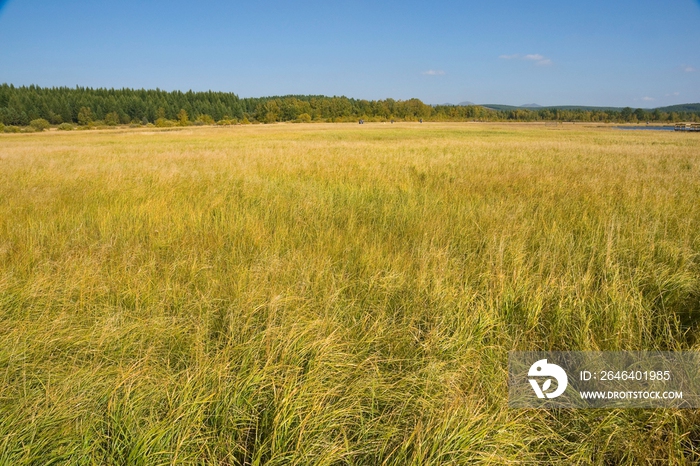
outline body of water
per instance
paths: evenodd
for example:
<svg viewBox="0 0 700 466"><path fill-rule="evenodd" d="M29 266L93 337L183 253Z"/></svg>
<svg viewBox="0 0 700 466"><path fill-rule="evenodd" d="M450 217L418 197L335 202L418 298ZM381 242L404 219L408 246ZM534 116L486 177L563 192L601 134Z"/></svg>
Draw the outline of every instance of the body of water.
<svg viewBox="0 0 700 466"><path fill-rule="evenodd" d="M616 127L619 129L626 130L654 130L669 131L673 131L675 127L671 126L648 126L644 125L646 126L620 126Z"/></svg>

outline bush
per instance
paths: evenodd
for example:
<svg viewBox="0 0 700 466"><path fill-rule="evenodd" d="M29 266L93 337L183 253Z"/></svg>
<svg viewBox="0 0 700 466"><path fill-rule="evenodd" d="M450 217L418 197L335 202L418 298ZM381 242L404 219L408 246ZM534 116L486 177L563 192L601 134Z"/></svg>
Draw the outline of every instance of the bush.
<svg viewBox="0 0 700 466"><path fill-rule="evenodd" d="M202 114L197 117L195 124L204 125L211 125L215 124L215 123L214 119L210 116L206 114Z"/></svg>
<svg viewBox="0 0 700 466"><path fill-rule="evenodd" d="M175 122L172 121L164 118L158 118L155 122L155 126L158 127L171 127L175 126Z"/></svg>
<svg viewBox="0 0 700 466"><path fill-rule="evenodd" d="M5 126L1 121L0 123L0 132L4 132L5 128Z"/></svg>
<svg viewBox="0 0 700 466"><path fill-rule="evenodd" d="M30 127L37 131L42 131L50 128L50 123L46 120L42 118L38 118L40 119L35 119L30 122Z"/></svg>
<svg viewBox="0 0 700 466"><path fill-rule="evenodd" d="M111 126L115 126L119 124L120 122L120 118L117 112L111 112L106 115L105 116L105 124Z"/></svg>
<svg viewBox="0 0 700 466"><path fill-rule="evenodd" d="M58 130L63 131L70 131L74 129L74 126L70 123L61 123L57 128Z"/></svg>
<svg viewBox="0 0 700 466"><path fill-rule="evenodd" d="M20 132L20 128L17 126L13 125L12 125L5 126L4 131L4 132L11 133L18 133Z"/></svg>
<svg viewBox="0 0 700 466"><path fill-rule="evenodd" d="M266 124L271 124L277 122L278 118L279 117L277 113L271 112L267 112L265 115L264 120Z"/></svg>
<svg viewBox="0 0 700 466"><path fill-rule="evenodd" d="M310 123L311 121L311 116L307 113L303 113L299 115L298 120L299 122L304 123Z"/></svg>
<svg viewBox="0 0 700 466"><path fill-rule="evenodd" d="M27 126L22 128L21 128L20 132L25 133L33 133L41 130L37 130L33 127L31 126Z"/></svg>

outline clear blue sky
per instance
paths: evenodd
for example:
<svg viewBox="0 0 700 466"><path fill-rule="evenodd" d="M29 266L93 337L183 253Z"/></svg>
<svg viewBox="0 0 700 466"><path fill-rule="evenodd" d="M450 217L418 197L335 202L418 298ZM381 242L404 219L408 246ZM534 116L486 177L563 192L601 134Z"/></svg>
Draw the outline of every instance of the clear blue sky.
<svg viewBox="0 0 700 466"><path fill-rule="evenodd" d="M427 103L460 102L557 105L571 104L652 107L700 101L700 2L696 0L593 0L576 2L566 0L438 1L216 1L198 2L147 0L98 1L0 0L0 81L20 85L154 88L231 91L242 97L289 94L325 94L370 99L417 97Z"/></svg>

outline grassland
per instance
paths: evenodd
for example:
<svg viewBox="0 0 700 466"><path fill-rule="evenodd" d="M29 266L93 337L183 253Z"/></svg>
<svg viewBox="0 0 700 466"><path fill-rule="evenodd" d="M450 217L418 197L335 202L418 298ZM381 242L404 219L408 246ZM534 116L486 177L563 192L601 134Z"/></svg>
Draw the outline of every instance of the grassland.
<svg viewBox="0 0 700 466"><path fill-rule="evenodd" d="M510 464L687 464L700 461L700 417L695 410L508 410L506 364L508 350L697 349L700 318L700 136L691 134L517 125L435 124L356 125L280 125L155 131L120 131L0 135L0 464L277 464L367 465Z"/></svg>

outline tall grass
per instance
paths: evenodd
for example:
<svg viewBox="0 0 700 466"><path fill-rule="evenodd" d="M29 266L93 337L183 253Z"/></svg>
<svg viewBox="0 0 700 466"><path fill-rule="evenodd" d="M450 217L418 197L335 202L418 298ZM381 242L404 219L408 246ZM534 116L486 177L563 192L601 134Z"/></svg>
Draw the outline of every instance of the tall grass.
<svg viewBox="0 0 700 466"><path fill-rule="evenodd" d="M630 132L580 127L565 130L523 125L400 124L392 125L283 125L152 132L58 133L0 136L0 464L279 464L363 465L498 464L685 464L700 461L699 417L694 410L508 410L506 364L508 350L699 349L700 301L700 139L692 134Z"/></svg>

